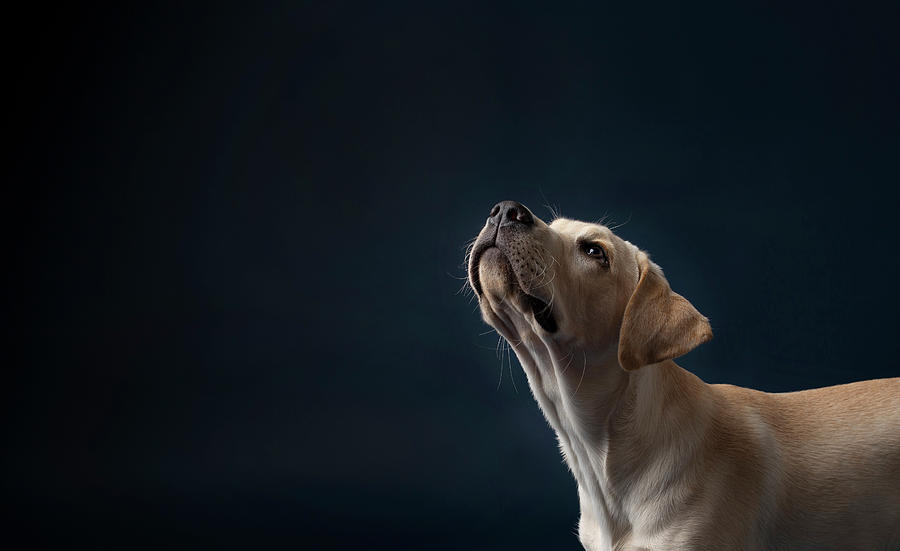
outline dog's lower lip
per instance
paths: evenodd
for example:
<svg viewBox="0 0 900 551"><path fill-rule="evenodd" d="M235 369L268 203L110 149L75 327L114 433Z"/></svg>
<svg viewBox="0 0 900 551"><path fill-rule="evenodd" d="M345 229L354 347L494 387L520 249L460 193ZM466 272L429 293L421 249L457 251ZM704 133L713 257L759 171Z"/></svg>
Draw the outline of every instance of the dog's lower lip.
<svg viewBox="0 0 900 551"><path fill-rule="evenodd" d="M479 249L477 246L472 252L472 256L469 267L469 281L477 296L481 296L482 292L478 271L478 267L480 260L480 258L484 252L488 247Z"/></svg>
<svg viewBox="0 0 900 551"><path fill-rule="evenodd" d="M482 289L479 274L478 275L479 264L482 256L488 249L495 248L494 242L489 243L476 244L471 254L472 254L471 261L469 267L469 280L477 296L482 296Z"/></svg>

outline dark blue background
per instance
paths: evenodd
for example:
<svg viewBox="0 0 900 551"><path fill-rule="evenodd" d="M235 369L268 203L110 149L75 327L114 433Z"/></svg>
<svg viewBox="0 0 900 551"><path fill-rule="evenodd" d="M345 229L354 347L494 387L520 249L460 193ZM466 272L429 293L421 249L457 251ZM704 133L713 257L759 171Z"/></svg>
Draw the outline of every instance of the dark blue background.
<svg viewBox="0 0 900 551"><path fill-rule="evenodd" d="M651 252L674 286L712 320L716 338L680 362L703 378L779 392L898 374L897 210L900 140L900 43L896 8L855 3L590 4L577 6L327 2L318 5L222 3L103 9L50 8L9 14L5 42L12 171L5 211L10 396L3 404L3 489L10 522L37 542L92 542L126 549L135 545L387 549L578 549L576 489L514 358L511 372L462 287L464 247L498 199L520 200L547 220L551 203L569 217L624 223L617 233Z"/></svg>

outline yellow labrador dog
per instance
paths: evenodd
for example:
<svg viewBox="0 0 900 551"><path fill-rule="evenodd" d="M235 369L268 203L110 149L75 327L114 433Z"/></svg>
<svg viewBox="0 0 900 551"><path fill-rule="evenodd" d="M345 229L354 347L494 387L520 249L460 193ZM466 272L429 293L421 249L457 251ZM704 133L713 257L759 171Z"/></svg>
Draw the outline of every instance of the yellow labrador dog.
<svg viewBox="0 0 900 551"><path fill-rule="evenodd" d="M576 480L580 504L579 539L587 550L884 550L900 550L900 379L883 379L792 393L771 394L728 385L708 385L671 361L713 337L709 322L686 299L672 291L660 268L643 251L599 225L558 218L548 225L519 203L506 200L494 206L469 255L469 283L477 294L484 319L509 342L525 371L533 395L557 435L563 455Z"/></svg>

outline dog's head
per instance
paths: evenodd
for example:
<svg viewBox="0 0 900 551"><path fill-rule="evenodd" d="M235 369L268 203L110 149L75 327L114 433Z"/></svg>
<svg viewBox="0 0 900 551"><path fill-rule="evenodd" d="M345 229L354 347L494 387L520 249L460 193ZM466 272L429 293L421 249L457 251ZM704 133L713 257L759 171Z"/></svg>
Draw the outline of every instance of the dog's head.
<svg viewBox="0 0 900 551"><path fill-rule="evenodd" d="M580 349L591 355L608 355L614 351L622 368L631 370L680 356L713 337L709 322L685 299L672 291L660 268L641 250L615 235L605 226L560 218L547 225L519 202L505 201L494 206L469 255L469 282L476 294L485 320L510 341L528 342L537 339Z"/></svg>

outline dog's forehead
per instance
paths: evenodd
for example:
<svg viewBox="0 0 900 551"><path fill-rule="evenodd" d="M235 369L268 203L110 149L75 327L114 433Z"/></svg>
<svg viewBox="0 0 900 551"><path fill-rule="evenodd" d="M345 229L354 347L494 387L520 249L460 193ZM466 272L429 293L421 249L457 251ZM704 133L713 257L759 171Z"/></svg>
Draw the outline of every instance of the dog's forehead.
<svg viewBox="0 0 900 551"><path fill-rule="evenodd" d="M608 239L612 237L612 232L604 226L581 221L562 218L558 218L550 224L551 229L564 236L576 240L580 239L591 240Z"/></svg>

